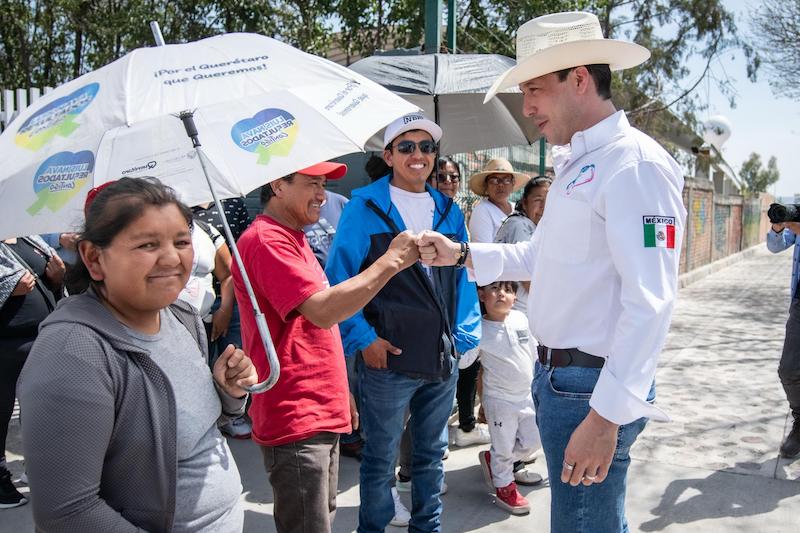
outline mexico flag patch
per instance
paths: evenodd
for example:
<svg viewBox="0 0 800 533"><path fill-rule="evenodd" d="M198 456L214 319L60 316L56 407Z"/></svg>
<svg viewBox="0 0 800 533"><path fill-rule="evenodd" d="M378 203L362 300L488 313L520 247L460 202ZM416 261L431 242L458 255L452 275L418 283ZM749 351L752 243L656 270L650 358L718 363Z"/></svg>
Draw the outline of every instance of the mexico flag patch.
<svg viewBox="0 0 800 533"><path fill-rule="evenodd" d="M644 247L661 247L670 249L674 249L675 245L675 217L659 216L643 216L644 238Z"/></svg>

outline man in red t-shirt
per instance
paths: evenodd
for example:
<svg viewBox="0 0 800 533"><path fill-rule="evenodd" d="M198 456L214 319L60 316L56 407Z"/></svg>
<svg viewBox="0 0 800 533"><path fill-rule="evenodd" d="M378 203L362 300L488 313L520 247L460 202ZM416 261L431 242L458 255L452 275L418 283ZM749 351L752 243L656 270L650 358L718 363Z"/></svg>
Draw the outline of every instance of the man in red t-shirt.
<svg viewBox="0 0 800 533"><path fill-rule="evenodd" d="M342 164L323 162L267 184L262 190L264 210L238 240L238 247L252 283L259 305L267 320L281 366L280 379L271 390L254 396L249 413L253 421L253 438L262 448L265 464L274 493L274 516L278 532L329 532L335 515L338 472L338 442L340 434L349 432L358 425L354 404L350 399L343 351L338 324L365 306L392 276L417 262L418 253L414 235L406 231L396 237L385 254L357 276L332 288L305 237L302 227L317 222L325 194L326 179L340 179L348 169ZM244 348L253 359L262 380L268 373L266 356L256 325L252 306L246 292L238 266L234 264L232 271L236 296L240 307Z"/></svg>

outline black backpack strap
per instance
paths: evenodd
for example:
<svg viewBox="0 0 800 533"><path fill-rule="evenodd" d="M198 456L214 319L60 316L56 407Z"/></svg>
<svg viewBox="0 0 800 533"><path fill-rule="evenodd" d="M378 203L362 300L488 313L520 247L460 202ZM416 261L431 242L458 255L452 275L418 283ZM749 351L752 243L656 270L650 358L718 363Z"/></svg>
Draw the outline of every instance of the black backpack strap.
<svg viewBox="0 0 800 533"><path fill-rule="evenodd" d="M441 311L443 311L439 301L435 294L432 284L426 273L422 269L418 262L411 267L411 269L417 277L419 282L425 287L428 293ZM382 219L389 227L395 237L401 232L399 228L396 224L372 199L368 199L365 204Z"/></svg>
<svg viewBox="0 0 800 533"><path fill-rule="evenodd" d="M451 344L449 338L451 331L449 316L446 308L438 297L428 276L422 269L417 261L411 268L418 280L424 287L442 315L445 326L445 332L443 332L443 338L447 344ZM399 228L396 224L372 199L368 199L365 204L382 219L390 228L396 237L400 232ZM452 204L452 199L445 211L445 215Z"/></svg>
<svg viewBox="0 0 800 533"><path fill-rule="evenodd" d="M439 226L445 221L454 203L453 199L449 197L449 201L445 208L439 221L432 229L434 231L438 231Z"/></svg>
<svg viewBox="0 0 800 533"><path fill-rule="evenodd" d="M380 208L371 198L366 201L366 205L382 219L390 228L396 237L401 232L399 228L393 220L382 210Z"/></svg>

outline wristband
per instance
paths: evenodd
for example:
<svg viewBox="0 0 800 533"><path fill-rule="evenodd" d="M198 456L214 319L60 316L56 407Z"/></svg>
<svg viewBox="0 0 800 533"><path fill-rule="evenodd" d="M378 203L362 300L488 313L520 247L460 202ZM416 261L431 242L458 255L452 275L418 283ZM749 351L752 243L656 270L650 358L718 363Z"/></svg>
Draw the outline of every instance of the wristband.
<svg viewBox="0 0 800 533"><path fill-rule="evenodd" d="M459 253L457 257L457 261L455 265L456 268L462 268L464 265L469 254L469 246L468 242L463 241L459 242L461 248Z"/></svg>

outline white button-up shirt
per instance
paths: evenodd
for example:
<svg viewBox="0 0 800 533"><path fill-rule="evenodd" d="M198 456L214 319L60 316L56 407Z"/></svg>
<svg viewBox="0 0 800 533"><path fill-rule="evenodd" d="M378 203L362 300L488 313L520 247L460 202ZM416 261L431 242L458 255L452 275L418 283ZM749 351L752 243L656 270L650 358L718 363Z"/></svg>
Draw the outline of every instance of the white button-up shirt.
<svg viewBox="0 0 800 533"><path fill-rule="evenodd" d="M646 401L656 370L658 358L666 337L676 297L680 252L686 214L682 199L683 173L673 158L650 137L630 126L621 110L588 129L574 134L569 145L552 147L556 178L549 190L545 212L531 241L512 245L470 244L474 278L481 287L496 280L532 280L527 312L532 333L544 345L551 348L575 348L606 359L589 404L605 419L622 425L643 417L668 421L665 413Z"/></svg>

